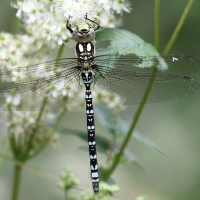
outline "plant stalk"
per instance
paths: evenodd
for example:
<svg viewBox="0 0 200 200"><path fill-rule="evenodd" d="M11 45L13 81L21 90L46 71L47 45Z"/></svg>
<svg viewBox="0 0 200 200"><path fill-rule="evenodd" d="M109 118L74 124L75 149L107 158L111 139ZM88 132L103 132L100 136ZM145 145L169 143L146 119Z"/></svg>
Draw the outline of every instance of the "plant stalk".
<svg viewBox="0 0 200 200"><path fill-rule="evenodd" d="M22 171L20 166L16 165L14 166L14 170L13 185L12 196L12 200L17 200L19 195L20 184L21 178L21 173Z"/></svg>
<svg viewBox="0 0 200 200"><path fill-rule="evenodd" d="M155 5L154 20L154 33L155 47L158 52L160 48L160 46L159 39L160 41L159 34L159 14L160 0L155 0Z"/></svg>
<svg viewBox="0 0 200 200"><path fill-rule="evenodd" d="M163 51L162 54L163 57L166 56L171 49L180 31L187 16L192 5L194 1L195 0L189 0L187 5L177 25L169 41Z"/></svg>
<svg viewBox="0 0 200 200"><path fill-rule="evenodd" d="M45 97L42 104L38 117L36 121L36 124L39 122L44 110L45 110L45 107L47 103L48 97ZM60 59L61 56L64 48L64 44L62 44L59 48L57 53L56 60Z"/></svg>
<svg viewBox="0 0 200 200"><path fill-rule="evenodd" d="M120 160L127 145L131 137L136 126L143 109L150 93L153 86L153 84L157 74L157 67L154 67L153 72L152 70L152 75L150 79L146 89L144 95L138 108L133 119L131 126L123 141L122 145L121 145L119 153L118 152L113 162L109 168L102 173L101 178L102 181L106 181L114 171L120 162Z"/></svg>
<svg viewBox="0 0 200 200"><path fill-rule="evenodd" d="M61 58L62 52L63 54L64 44L62 44L59 48L57 53L56 60Z"/></svg>
<svg viewBox="0 0 200 200"><path fill-rule="evenodd" d="M67 111L67 109L68 108L64 107L57 119L53 129L53 132L56 132L57 131L63 117Z"/></svg>
<svg viewBox="0 0 200 200"><path fill-rule="evenodd" d="M47 96L45 97L44 97L41 108L40 109L38 116L36 120L36 124L35 122L36 127L33 131L29 140L27 146L28 147L25 154L24 154L22 158L24 161L28 159L29 155L29 152L32 146L31 147L32 142L34 139L35 135L37 132L37 127L42 116L42 115L44 112L46 105L48 102L48 96ZM60 58L62 54L64 48L64 44L60 46L58 51L57 53L56 60Z"/></svg>

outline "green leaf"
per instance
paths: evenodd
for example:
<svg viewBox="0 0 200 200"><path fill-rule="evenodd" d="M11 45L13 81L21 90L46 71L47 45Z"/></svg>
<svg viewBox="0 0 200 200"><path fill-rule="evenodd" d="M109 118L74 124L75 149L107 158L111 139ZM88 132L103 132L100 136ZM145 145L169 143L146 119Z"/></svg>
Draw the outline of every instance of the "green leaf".
<svg viewBox="0 0 200 200"><path fill-rule="evenodd" d="M111 135L117 136L120 132L120 127L117 123L116 118L116 116L111 114L110 110L106 109L106 107L105 106L95 105L95 112L97 117L100 122L107 130Z"/></svg>
<svg viewBox="0 0 200 200"><path fill-rule="evenodd" d="M141 133L137 131L134 131L132 135L135 139L144 144L148 147L164 155L164 154L158 146L151 140L146 136L145 136ZM118 116L116 117L116 121L115 128L119 129L118 130L118 136L120 136L126 134L127 134L128 131L131 124L131 121L129 119L122 117ZM104 110L102 109L101 110L104 114ZM108 124L108 121L107 122Z"/></svg>
<svg viewBox="0 0 200 200"><path fill-rule="evenodd" d="M128 131L130 126L131 126L131 124L130 120L124 117L122 117L118 116L117 119L117 123L120 127L120 131L121 135L127 134Z"/></svg>
<svg viewBox="0 0 200 200"><path fill-rule="evenodd" d="M96 40L99 41L110 41L110 46L105 49L99 49L98 51L98 55L105 54L121 54L119 55L134 54L140 56L159 56L159 54L153 45L147 43L142 39L138 36L128 31L119 29L109 28L105 28L105 29L99 32L97 32L96 36Z"/></svg>
<svg viewBox="0 0 200 200"><path fill-rule="evenodd" d="M145 136L141 133L137 131L134 131L132 135L135 139L144 144L145 144L145 146L149 147L154 150L164 155L164 154L158 146L151 140L146 136ZM127 134L128 131L131 124L131 121L128 119L123 117L117 116L116 119L116 124L117 124L116 126L118 129L120 133L119 135L122 135Z"/></svg>
<svg viewBox="0 0 200 200"><path fill-rule="evenodd" d="M143 167L142 166L139 162L137 156L132 153L132 152L127 149L125 149L123 155L120 159L120 163L123 164L125 164L132 163L142 171L144 171ZM120 147L120 145L116 144L115 147L115 155L114 153L110 159L112 160L117 159L114 157L116 157L119 151Z"/></svg>
<svg viewBox="0 0 200 200"><path fill-rule="evenodd" d="M151 140L146 136L145 136L139 132L138 131L134 131L133 136L133 137L142 143L154 150L164 155L164 154L158 146Z"/></svg>
<svg viewBox="0 0 200 200"><path fill-rule="evenodd" d="M112 185L116 184L115 180L110 176L106 181L106 183L110 184L108 185ZM101 166L100 165L98 171L99 169L99 174L101 178L101 174L103 174L105 172L106 168Z"/></svg>
<svg viewBox="0 0 200 200"><path fill-rule="evenodd" d="M106 109L106 107L104 106L96 105L95 108L96 115L101 124L105 127L110 134L116 136L114 137L118 137L127 133L131 124L131 122L129 119L111 114L110 110ZM151 140L146 136L145 136L141 133L137 131L134 131L134 132L132 135L135 139L144 144L148 147L164 155L164 154L158 146Z"/></svg>
<svg viewBox="0 0 200 200"><path fill-rule="evenodd" d="M109 149L111 143L108 139L104 137L99 135L100 134L96 134L97 148L98 152L105 154L107 154L107 150ZM62 133L66 134L70 134L74 136L75 135L79 137L81 139L87 143L88 143L88 136L87 132L77 130L73 129L69 129L65 127L59 127L59 131ZM79 148L79 149L88 151L88 146L82 146L80 147Z"/></svg>

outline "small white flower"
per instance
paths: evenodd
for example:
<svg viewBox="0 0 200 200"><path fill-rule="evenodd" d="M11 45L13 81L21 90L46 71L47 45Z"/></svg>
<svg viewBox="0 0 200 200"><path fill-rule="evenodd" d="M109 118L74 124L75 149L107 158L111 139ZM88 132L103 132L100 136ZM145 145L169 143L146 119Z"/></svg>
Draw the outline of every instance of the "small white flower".
<svg viewBox="0 0 200 200"><path fill-rule="evenodd" d="M54 97L57 97L59 94L57 90L53 90L55 91L52 91L51 95Z"/></svg>
<svg viewBox="0 0 200 200"><path fill-rule="evenodd" d="M117 14L122 14L123 11L128 12L130 12L131 8L130 3L126 0L122 1L113 1L112 4L112 8L115 12L116 11Z"/></svg>
<svg viewBox="0 0 200 200"><path fill-rule="evenodd" d="M14 106L18 106L19 105L21 100L21 96L19 94L13 98L13 104Z"/></svg>
<svg viewBox="0 0 200 200"><path fill-rule="evenodd" d="M62 90L61 94L63 95L61 96L65 96L68 95L68 93L65 88L64 90ZM70 95L70 92L69 94Z"/></svg>
<svg viewBox="0 0 200 200"><path fill-rule="evenodd" d="M6 101L7 103L11 103L12 101L12 97L13 96L10 95L6 96Z"/></svg>
<svg viewBox="0 0 200 200"><path fill-rule="evenodd" d="M18 0L14 7L18 9L17 13L17 17L21 18L28 32L33 32L35 37L41 37L46 38L47 41L54 41L61 46L71 35L66 28L66 24L67 20L70 20L70 23L75 26L79 23L85 20L85 16L87 13L88 19L100 21L101 26L108 27L114 27L118 24L113 14L111 14L110 10L117 14L130 11L130 4L127 0L123 1L115 0L81 0L77 1L73 0L54 0L52 4L47 0L42 1L34 0L25 0L27 1Z"/></svg>

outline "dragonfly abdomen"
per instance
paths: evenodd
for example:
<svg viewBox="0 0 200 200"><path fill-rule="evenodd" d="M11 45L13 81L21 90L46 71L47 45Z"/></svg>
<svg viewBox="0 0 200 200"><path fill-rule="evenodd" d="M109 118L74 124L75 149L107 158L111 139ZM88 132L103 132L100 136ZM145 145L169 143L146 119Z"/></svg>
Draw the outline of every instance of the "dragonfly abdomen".
<svg viewBox="0 0 200 200"><path fill-rule="evenodd" d="M90 85L92 81L92 72L89 72L85 71L87 72L82 72L82 78L84 85L85 83L86 91L85 95L86 103L86 107L87 125L88 138L89 150L90 163L91 173L92 183L94 192L98 192L99 190L99 176L98 171L97 154L96 150L95 131L94 113L92 99L92 94L90 89Z"/></svg>

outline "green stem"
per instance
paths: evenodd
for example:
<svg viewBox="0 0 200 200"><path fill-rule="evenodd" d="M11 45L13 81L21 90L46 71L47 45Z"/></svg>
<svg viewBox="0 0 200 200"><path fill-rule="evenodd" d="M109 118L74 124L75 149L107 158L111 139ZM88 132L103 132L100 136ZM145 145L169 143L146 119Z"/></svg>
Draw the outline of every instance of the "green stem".
<svg viewBox="0 0 200 200"><path fill-rule="evenodd" d="M21 161L27 160L29 157L29 152L32 146L32 144L31 146L33 140L34 140L35 135L37 132L37 127L44 111L47 103L48 101L48 96L44 98L42 104L42 105L39 112L38 116L36 120L35 129L33 129L33 131L27 143L27 149L25 153L22 157ZM56 59L59 59L61 56L64 48L64 44L60 46L57 54Z"/></svg>
<svg viewBox="0 0 200 200"><path fill-rule="evenodd" d="M29 153L32 147L32 143L34 139L35 135L37 132L38 127L39 123L39 122L44 111L45 107L47 103L48 97L45 97L43 100L42 105L37 118L36 120L35 127L32 131L32 134L31 132L30 137L27 142L27 147L26 152L25 150L22 156L21 155L20 161L25 161L29 159Z"/></svg>
<svg viewBox="0 0 200 200"><path fill-rule="evenodd" d="M189 0L187 5L177 25L169 41L163 51L162 55L163 57L166 56L172 47L179 33L186 18L192 5L194 1L195 0Z"/></svg>
<svg viewBox="0 0 200 200"><path fill-rule="evenodd" d="M54 176L43 171L37 169L33 167L28 165L16 160L14 160L6 155L5 155L0 152L0 157L12 163L16 166L18 166L22 169L25 169L39 176L55 183L57 183L60 179Z"/></svg>
<svg viewBox="0 0 200 200"><path fill-rule="evenodd" d="M155 46L157 50L158 52L160 47L159 41L160 37L159 39L159 14L160 0L155 0L155 7L154 22L154 32Z"/></svg>
<svg viewBox="0 0 200 200"><path fill-rule="evenodd" d="M46 96L43 101L42 106L40 110L40 112L36 121L36 124L40 121L41 117L46 105L48 99ZM64 44L62 44L59 48L57 53L56 60L59 59L60 59L61 56L64 48Z"/></svg>
<svg viewBox="0 0 200 200"><path fill-rule="evenodd" d="M68 109L64 108L58 117L55 124L52 132L49 136L49 138L50 139L46 140L47 141L39 146L41 147L36 150L38 151L35 151L33 155L29 156L31 155L29 155L28 159L31 159L36 156L44 149L55 133L57 131L63 117L67 110Z"/></svg>
<svg viewBox="0 0 200 200"><path fill-rule="evenodd" d="M11 149L15 159L17 158L18 154L18 150L15 139L14 134L12 134L9 130L8 128L9 141L9 145Z"/></svg>
<svg viewBox="0 0 200 200"><path fill-rule="evenodd" d="M11 25L12 23L11 27L11 31L13 34L17 34L20 33L20 21L18 17L15 16L17 15L13 15L14 17L12 19Z"/></svg>
<svg viewBox="0 0 200 200"><path fill-rule="evenodd" d="M6 153L7 151L8 153L9 147L9 142L8 138L5 137L2 142L2 144L0 148L0 152ZM2 166L3 163L3 160L0 156L0 171Z"/></svg>
<svg viewBox="0 0 200 200"><path fill-rule="evenodd" d="M23 156L23 160L24 160L28 159L29 155L29 150L31 149L31 145L35 135L37 132L37 127L40 120L45 109L46 105L48 101L48 97L45 97L43 100L42 105L39 112L38 116L36 120L36 127L33 131L33 133L32 133L27 145L28 148L25 155ZM63 49L64 45L61 45L59 48L56 58L57 59L59 59L62 54Z"/></svg>
<svg viewBox="0 0 200 200"><path fill-rule="evenodd" d="M32 133L27 143L27 148L25 153L21 156L20 157L16 155L16 151L17 149L15 145L16 145L13 137L11 135L10 139L10 142L15 159L18 158L17 160L20 161L26 161L29 157L29 151L31 150L32 146L32 142L34 139L35 135L37 132L37 128L40 120L45 109L46 105L48 101L48 97L45 97L43 100L42 105L39 112L38 116L36 120L35 129L33 129ZM21 168L19 165L15 164L14 173L13 183L12 200L18 200L20 182L21 178ZM58 59L60 58L63 51L64 45L61 45L58 51L56 59ZM65 108L64 110L61 114L61 115L58 119L57 123L54 129L56 130L57 129L62 117L64 114ZM12 111L10 111L9 119L11 120L12 118Z"/></svg>
<svg viewBox="0 0 200 200"><path fill-rule="evenodd" d="M67 110L65 106L62 111L58 117L55 125L54 124L53 133L55 133L57 131L62 119L65 114Z"/></svg>
<svg viewBox="0 0 200 200"><path fill-rule="evenodd" d="M9 144L15 159L17 159L18 154L18 150L14 134L11 132L10 128L8 128L8 132ZM12 122L13 114L12 110L10 109L9 108L8 121L11 122Z"/></svg>
<svg viewBox="0 0 200 200"><path fill-rule="evenodd" d="M108 178L113 172L116 168L117 166L120 162L120 160L123 154L124 150L128 143L132 135L138 121L142 111L144 107L149 95L153 85L154 81L156 77L157 71L157 67L154 67L153 72L152 70L152 75L150 79L146 89L144 95L138 108L134 117L130 128L124 139L119 151L116 156L114 161L113 162L109 168L102 173L101 178L102 181L106 181Z"/></svg>
<svg viewBox="0 0 200 200"><path fill-rule="evenodd" d="M17 165L15 165L14 170L13 185L12 196L12 200L17 200L19 195L19 191L21 178L21 174L22 170L21 172L21 167Z"/></svg>
<svg viewBox="0 0 200 200"><path fill-rule="evenodd" d="M64 44L62 44L59 48L57 54L56 59L60 59L61 55L62 55L64 47Z"/></svg>
<svg viewBox="0 0 200 200"><path fill-rule="evenodd" d="M36 120L36 126L37 126L40 120L45 109L45 107L47 103L48 97L45 97L43 100L42 105L40 109L40 111Z"/></svg>

